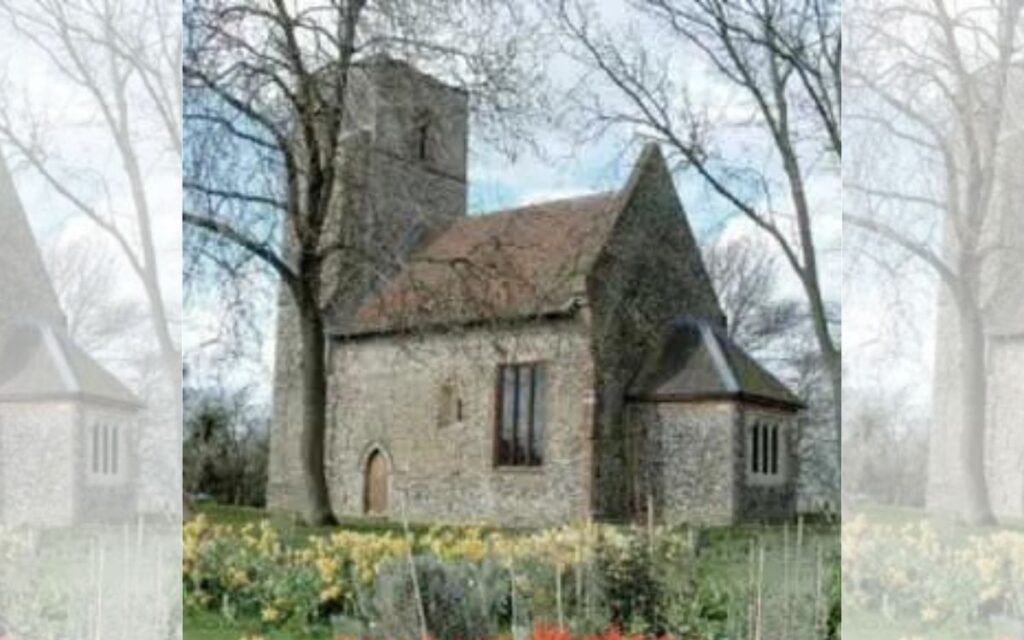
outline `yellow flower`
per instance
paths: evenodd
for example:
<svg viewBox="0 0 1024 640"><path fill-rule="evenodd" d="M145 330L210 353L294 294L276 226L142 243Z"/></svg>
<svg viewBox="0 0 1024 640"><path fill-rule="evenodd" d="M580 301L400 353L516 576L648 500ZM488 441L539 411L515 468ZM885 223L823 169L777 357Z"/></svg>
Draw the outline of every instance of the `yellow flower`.
<svg viewBox="0 0 1024 640"><path fill-rule="evenodd" d="M243 588L249 585L251 581L247 572L238 568L231 568L228 570L227 581L229 586L233 588Z"/></svg>
<svg viewBox="0 0 1024 640"><path fill-rule="evenodd" d="M282 618L281 613L275 606L268 606L263 609L261 615L263 622L268 623L273 623L278 621Z"/></svg>
<svg viewBox="0 0 1024 640"><path fill-rule="evenodd" d="M936 609L932 607L925 607L921 612L921 618L923 622L928 623L937 621L940 617L940 612Z"/></svg>
<svg viewBox="0 0 1024 640"><path fill-rule="evenodd" d="M323 603L339 600L343 593L342 588L338 585L333 585L320 591L320 602Z"/></svg>

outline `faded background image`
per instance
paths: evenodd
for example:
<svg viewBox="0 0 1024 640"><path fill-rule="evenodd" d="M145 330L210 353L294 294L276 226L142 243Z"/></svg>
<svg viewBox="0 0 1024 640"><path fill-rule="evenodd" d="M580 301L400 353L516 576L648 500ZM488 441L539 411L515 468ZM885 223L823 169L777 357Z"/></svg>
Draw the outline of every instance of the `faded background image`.
<svg viewBox="0 0 1024 640"><path fill-rule="evenodd" d="M0 637L22 640L69 638L164 638L180 636L180 542L181 538L180 387L180 12L161 2L0 2L0 432Z"/></svg>
<svg viewBox="0 0 1024 640"><path fill-rule="evenodd" d="M1021 374L1024 370L1024 207L1024 166L1021 155L1024 97L1022 2L1018 0L921 2L857 0L847 3L844 24L848 44L843 74L848 103L843 131L852 151L844 168L844 329L845 357L843 453L844 541L844 633L850 638L925 637L1021 637L1024 632L1024 433L1021 422Z"/></svg>

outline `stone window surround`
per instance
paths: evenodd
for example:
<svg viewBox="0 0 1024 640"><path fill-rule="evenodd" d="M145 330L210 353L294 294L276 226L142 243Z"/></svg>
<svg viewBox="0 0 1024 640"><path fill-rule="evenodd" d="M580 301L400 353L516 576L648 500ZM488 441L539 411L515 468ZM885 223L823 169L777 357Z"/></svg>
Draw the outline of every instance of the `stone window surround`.
<svg viewBox="0 0 1024 640"><path fill-rule="evenodd" d="M551 386L549 361L542 359L526 359L499 362L495 367L494 408L492 431L492 469L499 472L523 475L542 474L545 469L546 453L548 438L546 417L550 414L550 394L545 391L543 395L543 414L545 418L545 426L541 444L541 460L539 464L500 464L499 459L499 450L502 421L503 380L502 373L505 368L510 367L536 366L544 368L545 376L544 384L547 388Z"/></svg>
<svg viewBox="0 0 1024 640"><path fill-rule="evenodd" d="M106 419L93 421L86 433L86 452L85 462L87 479L90 485L117 485L122 484L126 476L126 434L128 425L117 420ZM104 431L106 435L106 450L97 450L97 445L104 441ZM108 472L102 469L105 457L109 461ZM98 470L97 463L101 466Z"/></svg>
<svg viewBox="0 0 1024 640"><path fill-rule="evenodd" d="M784 414L765 411L750 411L746 416L743 425L744 476L748 485L757 486L779 486L788 483L790 471L789 459L790 455L790 432L793 427L791 419ZM751 434L757 425L765 425L777 429L778 447L778 469L776 473L753 472L751 457L753 453Z"/></svg>

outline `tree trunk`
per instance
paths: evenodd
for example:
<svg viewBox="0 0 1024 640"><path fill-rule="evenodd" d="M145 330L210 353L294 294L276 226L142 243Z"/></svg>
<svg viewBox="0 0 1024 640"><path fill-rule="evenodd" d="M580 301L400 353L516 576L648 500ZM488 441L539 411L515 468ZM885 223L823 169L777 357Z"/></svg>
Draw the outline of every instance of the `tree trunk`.
<svg viewBox="0 0 1024 640"><path fill-rule="evenodd" d="M975 306L963 301L958 304L959 316L962 384L961 389L962 404L961 409L960 455L963 472L964 487L962 516L968 524L975 526L993 524L995 520L990 501L985 468L985 441L988 414L987 394L986 348L983 322Z"/></svg>
<svg viewBox="0 0 1024 640"><path fill-rule="evenodd" d="M325 347L326 341L321 316L313 303L299 301L298 312L301 346L302 427L300 437L300 454L301 474L305 499L300 511L301 518L310 526L319 526L335 523L331 508L325 471L326 401L326 374Z"/></svg>

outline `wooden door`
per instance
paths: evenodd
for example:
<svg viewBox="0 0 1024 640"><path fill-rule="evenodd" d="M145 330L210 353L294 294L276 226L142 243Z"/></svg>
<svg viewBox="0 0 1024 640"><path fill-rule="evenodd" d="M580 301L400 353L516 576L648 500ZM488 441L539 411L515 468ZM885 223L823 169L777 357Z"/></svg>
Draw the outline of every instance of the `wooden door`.
<svg viewBox="0 0 1024 640"><path fill-rule="evenodd" d="M367 514L382 515L387 512L388 492L388 472L386 460L380 451L374 451L367 462L365 485L365 510Z"/></svg>

